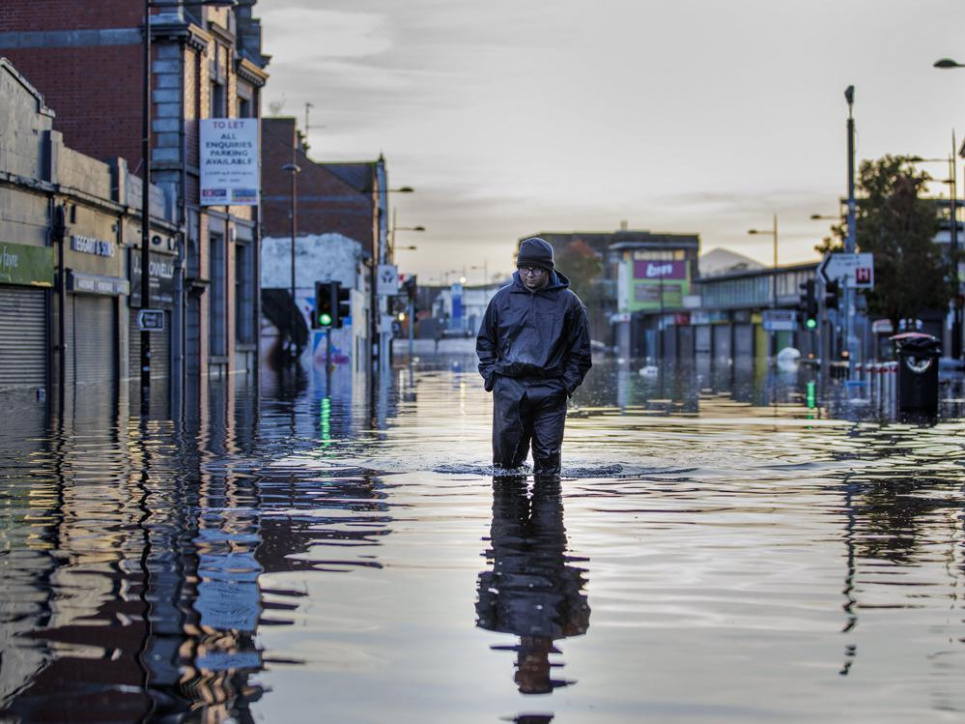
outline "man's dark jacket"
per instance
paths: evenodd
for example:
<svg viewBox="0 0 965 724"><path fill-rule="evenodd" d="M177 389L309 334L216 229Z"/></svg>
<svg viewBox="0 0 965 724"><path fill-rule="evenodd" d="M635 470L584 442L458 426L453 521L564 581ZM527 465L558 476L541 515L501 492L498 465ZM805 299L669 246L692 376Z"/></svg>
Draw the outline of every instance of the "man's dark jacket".
<svg viewBox="0 0 965 724"><path fill-rule="evenodd" d="M591 366L591 352L588 319L585 307L577 295L569 289L569 279L560 272L551 272L549 281L543 288L532 292L523 285L519 273L515 271L512 283L499 290L491 300L477 336L476 350L480 361L479 370L485 381L486 390L491 391L497 375L533 380L560 379L569 395L580 385Z"/></svg>

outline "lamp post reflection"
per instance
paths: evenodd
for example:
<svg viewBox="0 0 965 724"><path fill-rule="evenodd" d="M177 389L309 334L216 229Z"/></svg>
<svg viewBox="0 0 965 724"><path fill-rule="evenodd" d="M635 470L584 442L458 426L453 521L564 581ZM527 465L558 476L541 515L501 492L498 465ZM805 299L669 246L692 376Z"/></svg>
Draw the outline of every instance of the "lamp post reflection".
<svg viewBox="0 0 965 724"><path fill-rule="evenodd" d="M520 692L526 694L544 694L576 682L553 678L551 670L564 664L550 662L550 655L561 653L554 643L561 639L585 634L589 625L590 609L584 587L586 570L572 564L581 560L568 555L560 482L541 481L531 492L522 478L495 478L493 486L493 516L489 551L484 554L493 567L478 575L477 626L487 630L518 635L520 640L513 646L493 646L493 650L511 650L517 653L515 680Z"/></svg>

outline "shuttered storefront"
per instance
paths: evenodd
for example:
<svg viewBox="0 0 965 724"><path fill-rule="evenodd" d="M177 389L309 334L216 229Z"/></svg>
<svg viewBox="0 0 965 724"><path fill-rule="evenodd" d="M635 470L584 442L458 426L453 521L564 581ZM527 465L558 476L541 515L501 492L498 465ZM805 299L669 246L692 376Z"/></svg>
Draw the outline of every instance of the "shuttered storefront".
<svg viewBox="0 0 965 724"><path fill-rule="evenodd" d="M734 357L750 357L754 355L754 326L750 324L734 324Z"/></svg>
<svg viewBox="0 0 965 724"><path fill-rule="evenodd" d="M46 330L46 292L42 289L13 286L0 286L0 388L19 387L45 387L47 379Z"/></svg>
<svg viewBox="0 0 965 724"><path fill-rule="evenodd" d="M163 309L164 317L164 330L151 332L151 379L169 379L171 370L171 312ZM132 380L139 381L141 364L140 356L141 352L141 332L138 325L138 309L132 309L130 315L129 337L130 363L131 376Z"/></svg>
<svg viewBox="0 0 965 724"><path fill-rule="evenodd" d="M115 297L78 294L73 294L71 298L73 310L73 342L74 380L75 384L94 384L114 382L118 379L117 361L117 314Z"/></svg>

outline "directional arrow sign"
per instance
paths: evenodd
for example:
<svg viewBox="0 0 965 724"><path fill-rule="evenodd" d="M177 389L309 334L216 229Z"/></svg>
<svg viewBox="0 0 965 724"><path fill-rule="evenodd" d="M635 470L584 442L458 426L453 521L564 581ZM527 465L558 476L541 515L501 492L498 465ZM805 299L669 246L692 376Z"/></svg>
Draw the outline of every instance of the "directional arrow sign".
<svg viewBox="0 0 965 724"><path fill-rule="evenodd" d="M165 319L163 310L157 309L141 309L138 313L138 326L140 331L146 331L150 332L163 331Z"/></svg>
<svg viewBox="0 0 965 724"><path fill-rule="evenodd" d="M817 269L825 281L844 280L848 288L874 288L874 266L873 253L835 253L826 255Z"/></svg>

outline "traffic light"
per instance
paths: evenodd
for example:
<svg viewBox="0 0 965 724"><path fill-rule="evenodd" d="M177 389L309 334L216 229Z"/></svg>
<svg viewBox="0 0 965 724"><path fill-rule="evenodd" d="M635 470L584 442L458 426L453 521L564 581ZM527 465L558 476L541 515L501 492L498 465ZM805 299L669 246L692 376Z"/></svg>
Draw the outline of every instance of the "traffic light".
<svg viewBox="0 0 965 724"><path fill-rule="evenodd" d="M337 282L317 282L315 286L315 306L312 321L312 329L327 329L336 325L338 309Z"/></svg>
<svg viewBox="0 0 965 724"><path fill-rule="evenodd" d="M810 279L799 285L802 292L798 307L802 315L802 325L806 330L811 331L816 330L818 326L818 305L815 293L816 283L814 279Z"/></svg>
<svg viewBox="0 0 965 724"><path fill-rule="evenodd" d="M839 280L834 280L827 283L825 289L825 308L838 310L839 306L841 288Z"/></svg>
<svg viewBox="0 0 965 724"><path fill-rule="evenodd" d="M347 287L342 287L340 283L336 283L336 309L335 326L341 328L347 319L350 319L352 310L351 306L351 288Z"/></svg>
<svg viewBox="0 0 965 724"><path fill-rule="evenodd" d="M417 279L416 275L411 275L402 283L409 302L415 307L417 298Z"/></svg>

